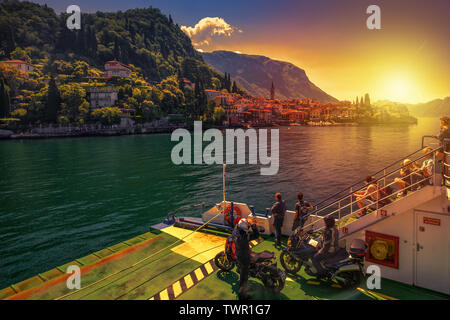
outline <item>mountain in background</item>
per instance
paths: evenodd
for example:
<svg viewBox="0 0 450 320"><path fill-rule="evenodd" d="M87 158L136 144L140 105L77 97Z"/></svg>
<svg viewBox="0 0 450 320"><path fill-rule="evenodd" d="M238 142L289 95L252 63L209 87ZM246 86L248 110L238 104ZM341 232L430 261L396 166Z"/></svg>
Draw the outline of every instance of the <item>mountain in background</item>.
<svg viewBox="0 0 450 320"><path fill-rule="evenodd" d="M411 104L400 103L394 102L387 100L383 100L375 102L374 105L380 107L396 107L394 108L404 107L409 110L410 114L416 117L439 117L446 116L450 115L450 97L447 97L443 99L436 99L425 103Z"/></svg>
<svg viewBox="0 0 450 320"><path fill-rule="evenodd" d="M450 116L450 97L446 97L443 99L437 99L424 103L415 104L407 106L411 114L418 117L433 117Z"/></svg>
<svg viewBox="0 0 450 320"><path fill-rule="evenodd" d="M310 81L306 75L305 71L288 62L276 61L264 56L242 54L226 51L215 51L210 53L203 53L203 57L207 63L219 71L225 73L229 73L239 86L248 92L251 96L270 97L270 90L272 82L274 83L276 92L275 99L300 99L309 98L314 99L323 103L333 102L337 102L338 100L324 92Z"/></svg>

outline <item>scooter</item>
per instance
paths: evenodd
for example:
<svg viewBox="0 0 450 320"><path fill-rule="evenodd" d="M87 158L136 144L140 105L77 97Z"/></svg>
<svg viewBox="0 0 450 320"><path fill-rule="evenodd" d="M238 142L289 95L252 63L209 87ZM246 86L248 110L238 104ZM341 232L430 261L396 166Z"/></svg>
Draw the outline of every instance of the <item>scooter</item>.
<svg viewBox="0 0 450 320"><path fill-rule="evenodd" d="M277 267L276 258L274 252L264 251L260 253L251 252L251 260L249 268L249 276L260 279L263 283L265 287L274 293L279 293L284 288L286 277L285 272ZM218 253L214 259L214 261L217 267L224 271L231 271L237 264L237 272L240 273L240 269L235 254L235 246L231 236L227 240L225 247L225 251Z"/></svg>
<svg viewBox="0 0 450 320"><path fill-rule="evenodd" d="M364 260L368 247L364 241L359 239L354 239L350 246L349 252L342 248L338 251L334 257L323 264L326 273L322 277L329 281L336 280L343 288L354 288L360 285L364 278L364 272L363 270ZM293 274L297 274L303 265L306 274L317 277L317 271L312 263L312 258L320 247L320 243L312 238L312 234L309 232L305 233L299 232L297 241L291 236L288 242L288 247L283 250L280 256L280 263L287 272Z"/></svg>

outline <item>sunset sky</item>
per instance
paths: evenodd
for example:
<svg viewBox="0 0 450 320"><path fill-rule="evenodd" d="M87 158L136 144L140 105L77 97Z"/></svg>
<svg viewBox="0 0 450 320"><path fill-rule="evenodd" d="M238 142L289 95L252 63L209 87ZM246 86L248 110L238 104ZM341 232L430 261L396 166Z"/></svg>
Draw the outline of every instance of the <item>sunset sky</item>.
<svg viewBox="0 0 450 320"><path fill-rule="evenodd" d="M131 8L153 6L170 15L190 36L195 46L204 51L227 50L250 54L258 54L293 63L303 69L314 83L328 93L341 100L352 100L368 92L373 100L387 99L400 102L417 103L450 96L450 0L430 1L409 0L381 1L349 0L306 0L229 0L225 1L203 0L127 0L97 0L40 0L35 2L47 4L59 12L71 4L78 4L84 12L127 10ZM368 30L366 26L366 9L371 3L381 7L381 30Z"/></svg>

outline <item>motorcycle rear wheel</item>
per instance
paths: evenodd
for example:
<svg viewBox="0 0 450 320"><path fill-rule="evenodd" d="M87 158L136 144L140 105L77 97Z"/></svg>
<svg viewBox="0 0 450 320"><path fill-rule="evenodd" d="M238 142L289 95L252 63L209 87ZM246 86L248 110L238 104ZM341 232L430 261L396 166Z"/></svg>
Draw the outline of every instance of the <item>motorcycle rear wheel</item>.
<svg viewBox="0 0 450 320"><path fill-rule="evenodd" d="M235 264L235 262L231 260L230 261L224 251L222 251L215 256L214 261L217 267L224 271L230 271L234 268Z"/></svg>
<svg viewBox="0 0 450 320"><path fill-rule="evenodd" d="M265 287L270 291L275 294L279 294L284 287L285 283L285 276L282 275L283 271L282 270L278 270L279 274L280 273L279 277L276 278L278 279L273 279L273 278L269 276L266 278L261 279L263 282Z"/></svg>
<svg viewBox="0 0 450 320"><path fill-rule="evenodd" d="M339 277L345 279L345 281L339 280L338 281L339 284L345 288L350 289L355 289L362 283L364 276L360 273L362 272L352 271L346 271L348 272L343 272L339 273Z"/></svg>
<svg viewBox="0 0 450 320"><path fill-rule="evenodd" d="M286 271L287 272L292 274L296 274L301 268L303 263L302 261L297 259L290 253L286 251L283 251L280 256L280 260L281 264Z"/></svg>

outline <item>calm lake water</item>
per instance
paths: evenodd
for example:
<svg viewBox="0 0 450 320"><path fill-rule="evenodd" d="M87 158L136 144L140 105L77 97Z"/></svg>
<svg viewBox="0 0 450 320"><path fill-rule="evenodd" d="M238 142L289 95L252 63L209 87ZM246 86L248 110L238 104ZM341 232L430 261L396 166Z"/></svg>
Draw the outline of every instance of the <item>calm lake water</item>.
<svg viewBox="0 0 450 320"><path fill-rule="evenodd" d="M0 141L0 289L93 252L148 231L149 226L160 222L172 210L183 205L205 202L209 206L221 201L222 193L221 166L178 166L171 164L170 153L175 143L170 141L170 135L150 135L103 138L90 138L23 141ZM410 126L338 127L280 127L280 170L276 176L260 176L260 165L231 165L227 167L227 199L254 205L258 213L272 204L275 192L282 192L290 210L294 207L297 192L302 191L310 202L315 203L412 152L420 148L422 135L437 134L439 130L439 119L419 119L418 125ZM199 209L186 213L192 215L199 214Z"/></svg>

